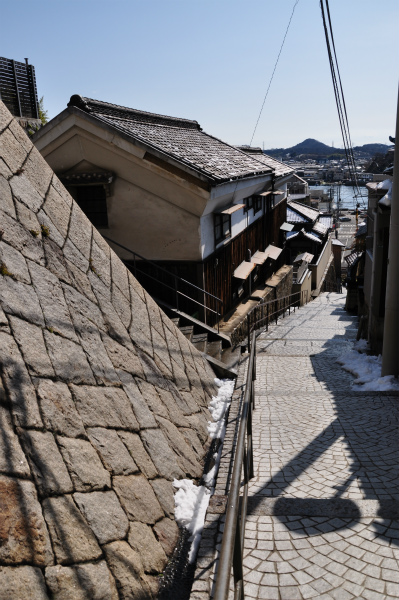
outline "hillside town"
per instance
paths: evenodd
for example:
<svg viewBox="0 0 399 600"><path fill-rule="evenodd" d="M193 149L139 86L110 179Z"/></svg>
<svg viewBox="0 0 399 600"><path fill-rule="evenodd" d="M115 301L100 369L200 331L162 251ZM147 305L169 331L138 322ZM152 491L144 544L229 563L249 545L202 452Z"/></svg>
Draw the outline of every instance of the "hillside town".
<svg viewBox="0 0 399 600"><path fill-rule="evenodd" d="M340 155L318 155L298 150L268 152L254 145L232 145L205 131L198 121L144 111L71 91L61 112L47 120L38 93L33 65L0 56L0 468L0 600L164 600L350 598L397 598L398 559L397 457L398 335L393 333L396 304L392 252L397 212L395 137L378 146L386 152L355 151L355 169Z"/></svg>

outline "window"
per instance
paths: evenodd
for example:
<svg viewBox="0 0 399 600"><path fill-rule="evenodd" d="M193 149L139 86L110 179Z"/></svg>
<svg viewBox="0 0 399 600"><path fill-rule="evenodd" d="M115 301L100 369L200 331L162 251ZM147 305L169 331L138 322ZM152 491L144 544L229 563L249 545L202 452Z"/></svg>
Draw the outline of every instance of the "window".
<svg viewBox="0 0 399 600"><path fill-rule="evenodd" d="M253 198L252 196L244 199L245 205L244 212L248 212L253 206Z"/></svg>
<svg viewBox="0 0 399 600"><path fill-rule="evenodd" d="M230 214L226 214L220 213L222 214L214 214L215 245L224 240L229 238L231 235L231 218Z"/></svg>
<svg viewBox="0 0 399 600"><path fill-rule="evenodd" d="M78 204L95 227L108 227L106 192L103 185L88 185L86 186L76 186L76 199Z"/></svg>
<svg viewBox="0 0 399 600"><path fill-rule="evenodd" d="M262 210L262 196L255 196L254 199L253 203L254 213L255 214L260 211Z"/></svg>

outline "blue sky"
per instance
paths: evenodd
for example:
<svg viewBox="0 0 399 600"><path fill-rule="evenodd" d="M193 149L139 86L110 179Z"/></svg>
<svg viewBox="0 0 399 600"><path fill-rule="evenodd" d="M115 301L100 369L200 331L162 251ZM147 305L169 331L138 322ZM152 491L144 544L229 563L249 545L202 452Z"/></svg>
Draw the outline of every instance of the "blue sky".
<svg viewBox="0 0 399 600"><path fill-rule="evenodd" d="M232 144L249 144L295 0L36 0L0 0L2 23L0 55L22 61L26 56L35 67L39 97L43 96L50 118L62 111L73 93L152 112L197 120L205 131ZM375 142L389 143L388 136L394 135L399 71L398 32L399 3L394 0L329 0L336 46L348 113L353 145ZM342 146L322 24L319 0L299 0L253 143L266 148L292 146L310 136L329 145Z"/></svg>

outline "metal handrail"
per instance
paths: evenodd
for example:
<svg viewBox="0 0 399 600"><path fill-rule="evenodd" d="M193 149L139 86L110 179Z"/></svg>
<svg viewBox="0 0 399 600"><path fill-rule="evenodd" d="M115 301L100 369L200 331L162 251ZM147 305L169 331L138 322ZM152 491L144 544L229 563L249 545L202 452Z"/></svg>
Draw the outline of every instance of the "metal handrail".
<svg viewBox="0 0 399 600"><path fill-rule="evenodd" d="M176 304L176 309L179 309L178 297L181 296L200 306L205 309L205 324L206 322L206 310L217 315L217 330L219 333L219 323L222 315L223 303L221 299L207 291L184 279L162 267L153 261L142 256L138 253L108 237L103 235L104 239L119 247L133 255L133 266L135 277L138 271L150 279L167 288L175 292ZM213 309L178 290L177 284L178 280L203 294L207 297L216 301L218 310ZM173 287L151 275L138 267L136 263L136 257L141 261L150 264L173 278L174 280L174 287Z"/></svg>
<svg viewBox="0 0 399 600"><path fill-rule="evenodd" d="M214 600L227 600L229 593L231 570L233 566L234 586L234 600L244 600L243 561L243 551L248 498L248 481L254 476L253 463L252 422L252 412L255 406L254 380L256 379L256 355L255 332L253 332L252 347L249 360L244 399L242 408L240 425L237 439L236 450L227 507L225 523L215 587ZM240 501L240 494L242 483L242 471L244 471L244 479L243 494Z"/></svg>
<svg viewBox="0 0 399 600"><path fill-rule="evenodd" d="M289 295L265 302L260 303L252 309L252 311L248 313L247 318L248 346L248 351L250 351L251 345L251 335L254 330L261 328L265 322L266 330L267 330L271 320L278 322L278 317L282 314L285 318L285 312L288 310L290 316L291 308L292 306L295 312L296 307L300 308L303 304L307 304L308 300L308 290L302 290ZM266 316L262 316L262 318L255 321L251 324L250 316L256 311L262 310L262 314L266 306ZM269 306L276 305L279 307L270 313Z"/></svg>

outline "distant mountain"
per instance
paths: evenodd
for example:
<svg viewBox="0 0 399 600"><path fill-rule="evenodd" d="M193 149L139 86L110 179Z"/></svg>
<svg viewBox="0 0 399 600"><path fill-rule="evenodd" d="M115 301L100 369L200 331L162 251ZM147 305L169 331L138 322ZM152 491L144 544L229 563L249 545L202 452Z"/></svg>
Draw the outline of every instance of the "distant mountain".
<svg viewBox="0 0 399 600"><path fill-rule="evenodd" d="M294 157L302 155L306 155L306 157L328 157L334 155L345 155L345 151L343 149L331 147L312 138L308 138L302 142L290 148L277 148L264 150L265 153L272 156L279 156L289 154ZM389 145L376 143L377 144L366 144L362 146L357 146L352 149L356 152L365 157L371 157L378 153L386 153L390 146Z"/></svg>

